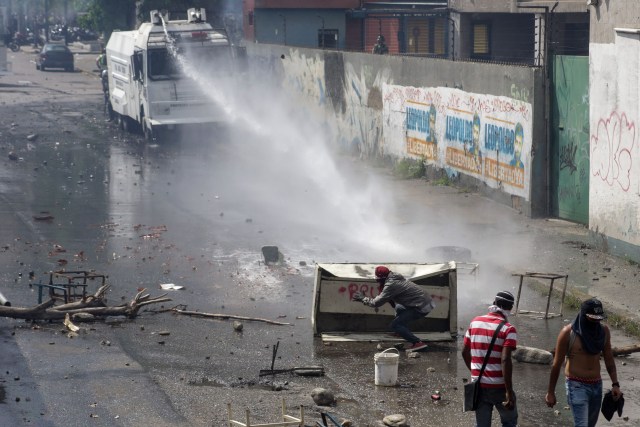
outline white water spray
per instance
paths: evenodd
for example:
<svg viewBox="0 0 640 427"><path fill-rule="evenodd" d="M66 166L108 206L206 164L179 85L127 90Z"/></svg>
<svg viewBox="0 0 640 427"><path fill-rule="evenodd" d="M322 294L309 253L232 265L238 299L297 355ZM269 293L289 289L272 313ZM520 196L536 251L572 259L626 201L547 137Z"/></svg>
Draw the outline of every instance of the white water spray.
<svg viewBox="0 0 640 427"><path fill-rule="evenodd" d="M232 83L227 79L211 78L195 68L187 55L182 54L167 29L166 23L162 20L169 52L181 66L184 74L198 84L200 88L226 115L230 123L250 136L251 141L239 143L239 150L247 149L253 156L262 156L265 165L274 180L280 179L288 184L309 181L315 186L311 190L325 211L319 212L316 207L308 206L309 211L304 214L295 215L298 222L307 221L328 229L328 234L339 236L342 244L346 242L363 247L355 256L366 257L365 252L371 252L379 257L388 256L397 259L411 257L411 262L416 260L416 253L403 253L402 248L389 227L389 223L394 221L394 201L385 185L373 176L358 177L357 181L346 176L339 167L329 146L322 124L305 109L284 100L281 93L276 93L272 88L266 87L267 79L249 88L250 83L246 81ZM300 201L279 199L284 218L289 211L299 212L305 208ZM287 206L296 204L295 209ZM367 261L361 258L353 261Z"/></svg>

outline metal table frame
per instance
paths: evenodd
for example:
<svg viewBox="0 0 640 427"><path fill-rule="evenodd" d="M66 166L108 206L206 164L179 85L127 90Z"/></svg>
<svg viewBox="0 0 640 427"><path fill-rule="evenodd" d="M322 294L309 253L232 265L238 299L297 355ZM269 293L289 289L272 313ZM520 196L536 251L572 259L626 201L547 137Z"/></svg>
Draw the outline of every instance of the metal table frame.
<svg viewBox="0 0 640 427"><path fill-rule="evenodd" d="M564 303L568 279L568 275L563 275L551 273L545 273L528 272L524 273L513 273L512 276L520 276L518 291L514 313L514 315L522 314L525 315L537 315L544 314L544 319L548 319L554 317L561 317L563 314ZM520 310L519 306L523 283L525 277L550 280L549 291L547 297L546 308L544 312L527 310ZM554 282L559 279L564 279L564 285L563 283L560 309L560 313L549 313L550 301L554 286Z"/></svg>

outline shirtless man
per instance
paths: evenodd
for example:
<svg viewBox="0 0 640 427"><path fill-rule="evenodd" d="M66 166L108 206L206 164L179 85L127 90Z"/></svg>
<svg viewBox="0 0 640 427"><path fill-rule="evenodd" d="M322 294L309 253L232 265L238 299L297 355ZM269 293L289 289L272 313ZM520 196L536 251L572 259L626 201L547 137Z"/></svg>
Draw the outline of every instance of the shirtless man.
<svg viewBox="0 0 640 427"><path fill-rule="evenodd" d="M602 399L602 385L600 361L601 354L604 359L606 369L612 381L612 394L615 401L622 395L618 381L616 368L611 345L609 328L600 321L606 318L601 302L594 298L583 302L580 311L573 323L564 327L558 335L553 363L550 375L548 388L545 399L548 406L553 407L557 402L555 392L556 385L563 362L566 360L565 369L567 401L572 410L575 427L592 427L596 425L600 411Z"/></svg>

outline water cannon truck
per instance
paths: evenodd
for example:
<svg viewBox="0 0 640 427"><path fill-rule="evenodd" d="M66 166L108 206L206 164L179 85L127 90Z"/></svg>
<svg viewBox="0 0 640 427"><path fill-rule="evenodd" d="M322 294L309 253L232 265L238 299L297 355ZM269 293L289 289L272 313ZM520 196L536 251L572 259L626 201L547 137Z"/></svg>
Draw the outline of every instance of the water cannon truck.
<svg viewBox="0 0 640 427"><path fill-rule="evenodd" d="M146 139L154 139L164 130L184 126L215 124L226 120L223 110L205 90L209 83L204 83L199 76L206 78L208 82L228 82L235 74L236 63L240 52L230 41L224 29L215 29L206 21L206 11L201 8L190 8L185 19L171 20L167 11L152 10L150 22L144 22L134 31L113 31L106 46L108 81L106 100L110 112L124 130L143 132Z"/></svg>

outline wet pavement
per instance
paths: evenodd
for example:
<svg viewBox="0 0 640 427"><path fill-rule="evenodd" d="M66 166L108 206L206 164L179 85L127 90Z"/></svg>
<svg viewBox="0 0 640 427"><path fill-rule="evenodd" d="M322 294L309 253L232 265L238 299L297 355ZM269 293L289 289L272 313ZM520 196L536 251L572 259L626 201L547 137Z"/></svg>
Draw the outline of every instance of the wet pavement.
<svg viewBox="0 0 640 427"><path fill-rule="evenodd" d="M435 248L456 247L481 266L475 275L459 271L459 329L461 335L472 317L485 311L498 289L517 290L516 272L537 271L569 274L570 288L601 297L607 309L637 318L637 265L596 252L585 228L563 221L531 220L504 206L463 190L392 178L388 171L324 149L323 141L309 136L318 130L285 107L282 115L292 119L270 122L256 114L250 116L253 125L235 122L206 133L171 134L163 144L145 144L139 136L126 135L103 119L99 82L92 55L77 55L77 73L36 72L25 51L15 55L14 76L0 81L0 207L0 263L0 291L16 306L31 306L37 303L37 283L47 280L46 272L60 268L95 271L109 275L109 304L128 302L142 287L159 296L162 282L185 286L185 290L169 292L172 302L144 311L134 320L115 319L84 325L78 336L70 337L59 324L0 319L3 369L0 373L0 425L58 426L113 425L133 426L154 425L223 426L227 420L227 402L242 417L247 407L259 422L275 421L282 397L294 416L303 404L310 425L322 409L361 426L373 425L386 414L404 413L413 426L472 425L473 415L461 412L462 379L469 377L459 352L461 341L434 344L417 360L401 355L398 387L375 387L373 359L378 343L324 343L313 337L310 323L314 262L441 262L430 257ZM514 376L522 426L570 426L561 380L558 385L559 414L543 405L549 366L515 363ZM546 320L524 316L512 317L522 345L552 350L558 330L576 314L567 307L563 317ZM616 359L620 381L626 396L625 421L616 417L610 425L640 425L637 391L638 353ZM242 333L234 331L231 321L187 317L165 311L179 304L191 310L266 318L294 324L285 327L245 321ZM269 368L273 345L280 342L276 368L310 365L324 365L325 377L279 376L274 383L259 381L258 370ZM318 385L332 390L338 398L335 407L317 408L309 395ZM260 250L263 245L277 245L286 258L282 266L264 266ZM527 286L523 291L521 307L544 311L546 298ZM638 342L617 329L613 335L614 347ZM444 399L434 404L429 395L440 389ZM559 300L552 299L551 312L559 312ZM269 125L288 131L277 134Z"/></svg>

